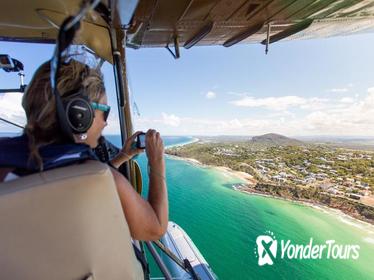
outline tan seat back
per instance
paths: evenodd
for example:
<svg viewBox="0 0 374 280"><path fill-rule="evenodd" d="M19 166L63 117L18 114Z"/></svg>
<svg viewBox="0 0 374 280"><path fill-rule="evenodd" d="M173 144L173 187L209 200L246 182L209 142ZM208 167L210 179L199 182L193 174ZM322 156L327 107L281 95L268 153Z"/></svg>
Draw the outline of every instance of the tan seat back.
<svg viewBox="0 0 374 280"><path fill-rule="evenodd" d="M16 180L0 184L0 279L62 279L103 279L107 280L122 279L144 279L141 264L137 261L132 246L128 226L123 213L113 178L109 168L104 164L92 161L83 164L60 168L20 178Z"/></svg>

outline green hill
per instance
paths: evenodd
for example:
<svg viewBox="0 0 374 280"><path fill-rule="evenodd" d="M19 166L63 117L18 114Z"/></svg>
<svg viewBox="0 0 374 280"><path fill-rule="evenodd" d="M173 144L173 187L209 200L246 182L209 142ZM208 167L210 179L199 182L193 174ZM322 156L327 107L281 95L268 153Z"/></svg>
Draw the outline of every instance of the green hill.
<svg viewBox="0 0 374 280"><path fill-rule="evenodd" d="M300 146L304 145L304 142L291 138L278 134L273 133L269 133L259 136L255 136L251 138L250 142L254 144L260 144L268 146Z"/></svg>

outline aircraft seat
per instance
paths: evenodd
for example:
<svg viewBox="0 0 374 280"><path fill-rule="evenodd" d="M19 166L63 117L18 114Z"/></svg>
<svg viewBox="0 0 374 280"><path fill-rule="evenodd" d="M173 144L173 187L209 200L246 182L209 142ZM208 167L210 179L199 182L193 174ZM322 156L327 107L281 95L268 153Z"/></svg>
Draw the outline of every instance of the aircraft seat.
<svg viewBox="0 0 374 280"><path fill-rule="evenodd" d="M133 249L129 229L120 202L112 175L108 166L97 161L89 161L86 163L60 168L24 177L0 184L0 279L26 279L30 280L51 279L59 280L65 279L80 280L87 279L94 280L103 279L107 280L126 279L144 279L142 268L136 257Z"/></svg>

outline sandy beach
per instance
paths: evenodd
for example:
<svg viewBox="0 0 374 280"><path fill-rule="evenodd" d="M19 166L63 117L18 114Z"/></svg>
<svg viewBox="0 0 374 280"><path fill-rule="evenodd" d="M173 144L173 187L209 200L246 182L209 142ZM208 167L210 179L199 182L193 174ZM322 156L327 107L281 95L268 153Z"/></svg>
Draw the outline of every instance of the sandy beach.
<svg viewBox="0 0 374 280"><path fill-rule="evenodd" d="M177 160L181 160L186 161L195 165L197 165L200 167L211 168L227 174L230 176L239 178L247 184L255 184L256 182L252 175L249 174L244 172L232 170L232 169L227 167L221 166L216 166L208 165L204 164L197 160L192 158L184 158L176 156L170 155L167 156L169 157Z"/></svg>
<svg viewBox="0 0 374 280"><path fill-rule="evenodd" d="M246 182L246 184L248 184L253 185L257 183L253 176L245 172L237 171L231 169L231 168L219 166L208 166L222 172L225 172L232 176L237 177L242 180Z"/></svg>

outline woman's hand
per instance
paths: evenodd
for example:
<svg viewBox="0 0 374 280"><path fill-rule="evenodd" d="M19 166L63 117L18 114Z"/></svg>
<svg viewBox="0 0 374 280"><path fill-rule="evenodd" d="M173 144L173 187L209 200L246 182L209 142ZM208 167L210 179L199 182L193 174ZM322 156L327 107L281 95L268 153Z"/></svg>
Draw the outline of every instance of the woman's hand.
<svg viewBox="0 0 374 280"><path fill-rule="evenodd" d="M145 149L140 149L136 148L133 144L136 140L137 135L141 134L142 132L141 131L137 131L131 136L126 140L125 144L118 154L111 162L113 166L117 168L123 164L125 162L129 160L135 156L145 151L143 150Z"/></svg>
<svg viewBox="0 0 374 280"><path fill-rule="evenodd" d="M128 160L141 153L144 152L144 149L138 149L134 144L136 141L136 137L143 132L140 131L138 131L136 132L126 140L125 144L119 153L126 157L127 155L128 159Z"/></svg>
<svg viewBox="0 0 374 280"><path fill-rule="evenodd" d="M150 166L159 165L164 165L164 148L163 141L160 135L160 133L153 129L149 129L146 134L146 154L148 158L149 164Z"/></svg>

